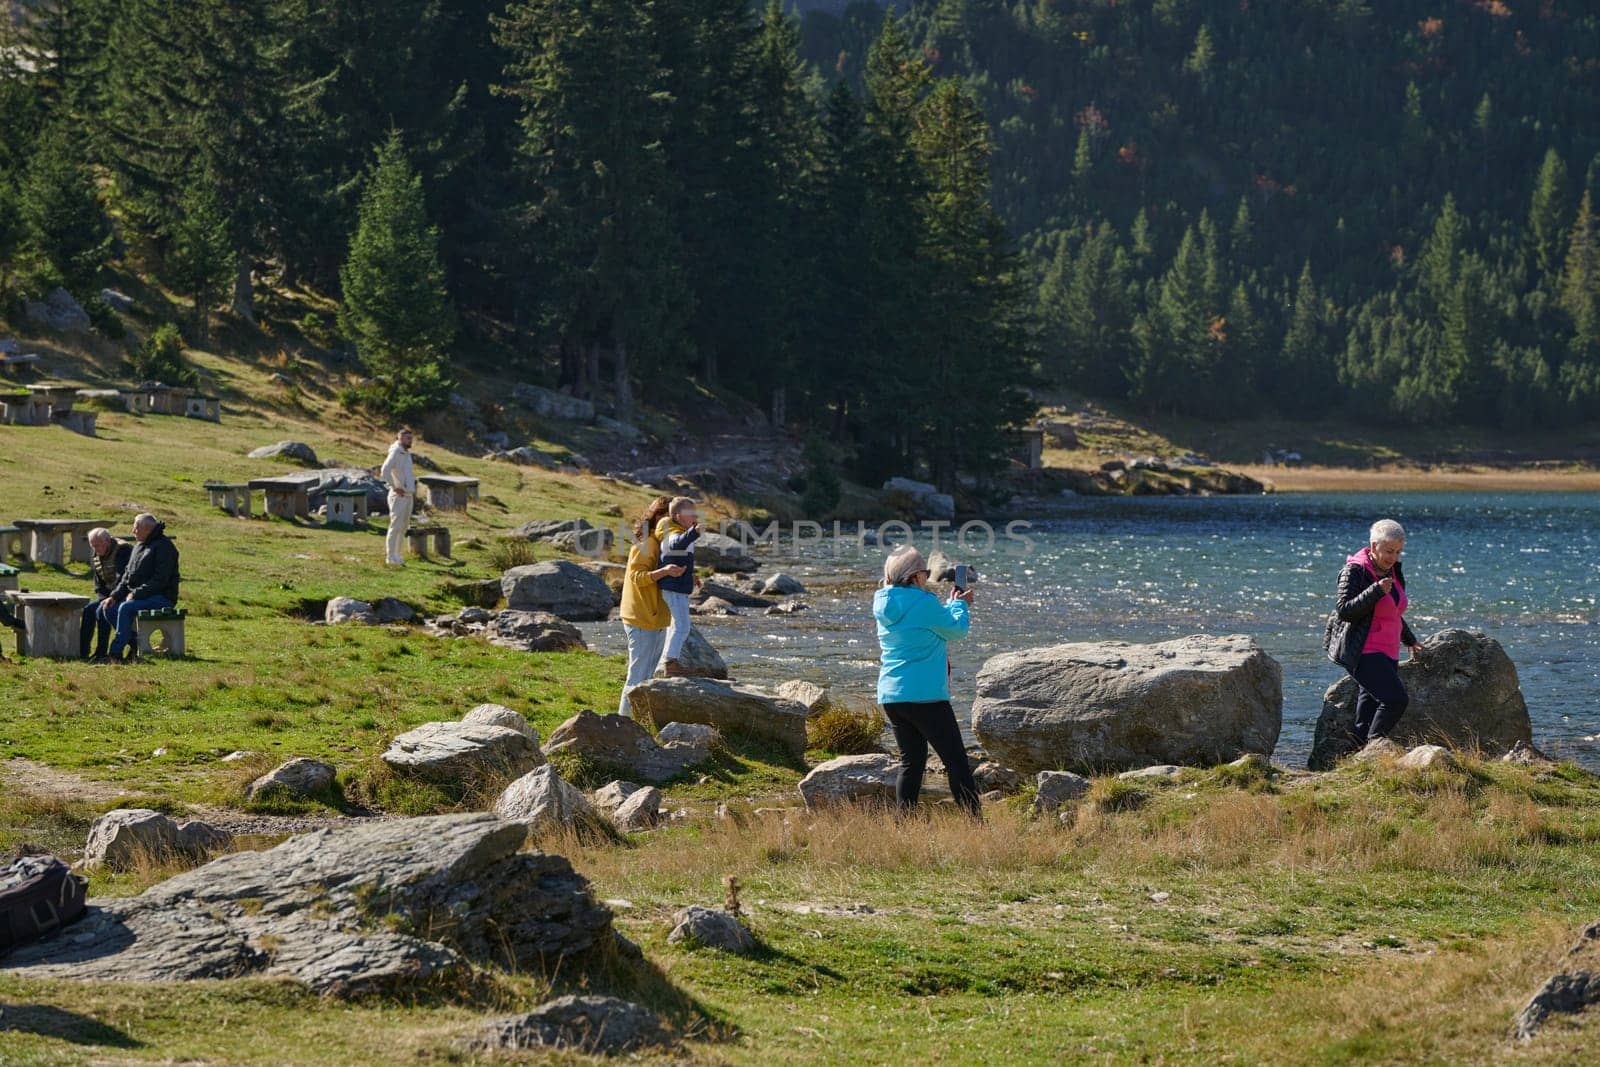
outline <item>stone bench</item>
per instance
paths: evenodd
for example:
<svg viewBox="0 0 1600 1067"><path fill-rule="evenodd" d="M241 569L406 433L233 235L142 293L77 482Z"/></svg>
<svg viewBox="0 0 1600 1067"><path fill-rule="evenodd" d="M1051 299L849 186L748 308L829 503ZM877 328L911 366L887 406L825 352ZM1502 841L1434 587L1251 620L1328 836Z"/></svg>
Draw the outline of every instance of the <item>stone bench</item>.
<svg viewBox="0 0 1600 1067"><path fill-rule="evenodd" d="M203 485L208 494L211 506L219 508L232 516L249 518L252 514L252 491L248 484L208 482Z"/></svg>
<svg viewBox="0 0 1600 1067"><path fill-rule="evenodd" d="M326 511L325 521L330 525L349 527L366 524L369 516L369 499L366 489L330 489L325 491Z"/></svg>
<svg viewBox="0 0 1600 1067"><path fill-rule="evenodd" d="M208 396L189 396L184 399L185 408L184 413L187 417L216 422L220 422L220 398Z"/></svg>
<svg viewBox="0 0 1600 1067"><path fill-rule="evenodd" d="M439 511L466 510L470 502L479 500L479 480L461 476L435 475L423 475L417 478L417 482L425 494L427 506L432 510Z"/></svg>
<svg viewBox="0 0 1600 1067"><path fill-rule="evenodd" d="M186 610L179 607L138 612L135 624L137 654L142 657L161 655L174 658L185 656L185 628ZM154 642L155 635L160 635L161 641L159 645Z"/></svg>
<svg viewBox="0 0 1600 1067"><path fill-rule="evenodd" d="M443 558L451 558L450 532L447 528L440 526L410 527L406 534L412 552L417 558L425 560L429 558L430 540L434 552Z"/></svg>
<svg viewBox="0 0 1600 1067"><path fill-rule="evenodd" d="M93 411L80 410L54 411L51 416L53 421L78 434L90 437L96 436L97 413Z"/></svg>
<svg viewBox="0 0 1600 1067"><path fill-rule="evenodd" d="M50 424L51 408L48 400L32 394L8 394L0 396L0 424L23 426L41 426Z"/></svg>
<svg viewBox="0 0 1600 1067"><path fill-rule="evenodd" d="M264 478L251 480L248 484L249 489L261 490L264 495L263 510L268 516L289 519L310 518L309 486L305 480L290 478Z"/></svg>
<svg viewBox="0 0 1600 1067"><path fill-rule="evenodd" d="M16 526L0 526L0 561L17 556L27 557L24 545L24 532Z"/></svg>

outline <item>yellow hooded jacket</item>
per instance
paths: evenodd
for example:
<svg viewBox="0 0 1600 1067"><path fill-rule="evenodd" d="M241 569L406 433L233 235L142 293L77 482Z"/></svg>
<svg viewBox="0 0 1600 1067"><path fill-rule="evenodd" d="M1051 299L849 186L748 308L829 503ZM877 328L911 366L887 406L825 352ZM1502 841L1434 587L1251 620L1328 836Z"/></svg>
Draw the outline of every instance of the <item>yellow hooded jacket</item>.
<svg viewBox="0 0 1600 1067"><path fill-rule="evenodd" d="M652 530L642 542L635 543L630 549L623 584L620 611L621 620L629 626L651 630L665 630L671 623L671 616L657 584L649 574L659 566L660 542Z"/></svg>

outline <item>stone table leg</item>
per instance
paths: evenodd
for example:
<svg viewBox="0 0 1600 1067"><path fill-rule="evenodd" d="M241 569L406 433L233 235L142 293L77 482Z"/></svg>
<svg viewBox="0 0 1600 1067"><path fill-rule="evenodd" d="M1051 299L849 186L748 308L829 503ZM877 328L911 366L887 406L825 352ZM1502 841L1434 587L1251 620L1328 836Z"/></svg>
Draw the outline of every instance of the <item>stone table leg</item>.
<svg viewBox="0 0 1600 1067"><path fill-rule="evenodd" d="M81 612L74 608L47 607L27 605L24 618L26 644L22 654L36 658L77 659Z"/></svg>
<svg viewBox="0 0 1600 1067"><path fill-rule="evenodd" d="M93 550L89 543L87 535L89 528L79 527L73 529L70 534L70 560L75 563L90 563L93 558Z"/></svg>
<svg viewBox="0 0 1600 1067"><path fill-rule="evenodd" d="M49 566L63 566L62 538L59 532L48 533L36 528L31 531L30 557L36 565Z"/></svg>

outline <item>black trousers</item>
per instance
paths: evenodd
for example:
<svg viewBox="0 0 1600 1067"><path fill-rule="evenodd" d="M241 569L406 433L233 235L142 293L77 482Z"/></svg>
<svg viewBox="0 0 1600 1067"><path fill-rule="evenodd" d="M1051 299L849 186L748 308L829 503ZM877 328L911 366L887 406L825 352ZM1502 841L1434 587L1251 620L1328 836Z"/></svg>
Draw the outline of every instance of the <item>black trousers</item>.
<svg viewBox="0 0 1600 1067"><path fill-rule="evenodd" d="M107 655L111 635L113 631L113 623L101 609L101 599L96 599L83 609L80 633L80 656L85 659L90 658L91 644L94 643L94 654L99 658Z"/></svg>
<svg viewBox="0 0 1600 1067"><path fill-rule="evenodd" d="M1353 676L1359 686L1356 706L1355 735L1358 742L1364 744L1369 740L1388 736L1408 708L1409 698L1398 673L1398 661L1382 653L1367 653L1362 656L1358 667Z"/></svg>
<svg viewBox="0 0 1600 1067"><path fill-rule="evenodd" d="M980 809L979 797L954 711L949 701L889 703L882 705L901 753L901 768L897 783L897 802L902 811L915 807L920 795L930 745L944 764L953 796L957 804L976 816Z"/></svg>

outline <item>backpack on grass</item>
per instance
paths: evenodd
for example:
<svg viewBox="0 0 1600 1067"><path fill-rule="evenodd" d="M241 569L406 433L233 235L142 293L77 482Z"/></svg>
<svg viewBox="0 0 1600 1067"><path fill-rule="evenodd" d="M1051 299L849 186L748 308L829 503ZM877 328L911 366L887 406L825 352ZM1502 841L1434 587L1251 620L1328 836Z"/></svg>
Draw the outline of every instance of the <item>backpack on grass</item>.
<svg viewBox="0 0 1600 1067"><path fill-rule="evenodd" d="M84 913L87 881L71 872L67 864L51 855L21 857L0 869L0 958L17 946L36 940L81 917Z"/></svg>

